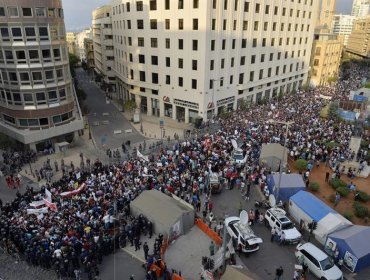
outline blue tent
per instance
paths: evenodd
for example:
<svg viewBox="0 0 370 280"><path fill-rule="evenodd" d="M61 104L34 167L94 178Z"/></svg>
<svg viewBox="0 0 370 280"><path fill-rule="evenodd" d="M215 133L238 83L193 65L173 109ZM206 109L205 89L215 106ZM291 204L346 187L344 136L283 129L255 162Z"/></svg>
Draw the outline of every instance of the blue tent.
<svg viewBox="0 0 370 280"><path fill-rule="evenodd" d="M353 101L360 102L364 102L368 101L368 97L363 95L356 95L356 93L353 97Z"/></svg>
<svg viewBox="0 0 370 280"><path fill-rule="evenodd" d="M304 191L300 191L292 196L289 201L289 211L290 213L296 221L304 220L306 222L310 222L313 220L318 222L330 213L337 213L337 212L311 193Z"/></svg>
<svg viewBox="0 0 370 280"><path fill-rule="evenodd" d="M330 239L335 242L337 247L339 251L339 255L344 261L344 266L350 270L356 272L370 266L370 227L354 225L350 227L337 231L328 235L328 239Z"/></svg>
<svg viewBox="0 0 370 280"><path fill-rule="evenodd" d="M284 202L288 201L291 196L302 190L305 190L305 184L303 180L301 175L297 174L282 174L280 187L279 194L279 201L280 199L283 203ZM270 193L271 194L275 194L275 189L278 185L279 179L279 174L273 174L275 175L271 175L267 176L267 183Z"/></svg>
<svg viewBox="0 0 370 280"><path fill-rule="evenodd" d="M340 117L344 120L349 121L355 121L356 119L356 113L352 111L347 111L342 109L338 109L338 113Z"/></svg>

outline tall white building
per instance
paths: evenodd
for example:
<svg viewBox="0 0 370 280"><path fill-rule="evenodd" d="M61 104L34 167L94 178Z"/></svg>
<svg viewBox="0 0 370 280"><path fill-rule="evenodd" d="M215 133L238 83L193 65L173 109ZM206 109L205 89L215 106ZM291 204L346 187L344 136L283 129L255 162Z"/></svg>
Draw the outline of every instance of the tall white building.
<svg viewBox="0 0 370 280"><path fill-rule="evenodd" d="M306 83L308 73L318 2L313 0L292 1L280 0L175 0L149 0L137 1L115 0L111 3L112 7L113 38L115 58L115 68L118 90L126 99L134 99L144 113L159 117L165 116L181 121L192 122L198 115L205 120L226 110L236 109L243 101L254 102L296 89Z"/></svg>
<svg viewBox="0 0 370 280"><path fill-rule="evenodd" d="M94 10L92 14L93 18L92 22L93 30L94 53L95 67L95 71L103 77L103 80L107 88L111 91L115 89L115 74L113 70L114 64L114 50L112 33L112 29L111 6L106 5L98 8Z"/></svg>
<svg viewBox="0 0 370 280"><path fill-rule="evenodd" d="M353 3L352 7L352 11L351 15L355 17L362 17L366 16L370 14L370 0L354 0Z"/></svg>
<svg viewBox="0 0 370 280"><path fill-rule="evenodd" d="M343 45L347 47L348 42L348 38L352 31L355 18L354 16L348 15L338 14L334 16L333 23L332 27L333 33L339 35L343 37Z"/></svg>
<svg viewBox="0 0 370 280"><path fill-rule="evenodd" d="M85 61L86 59L85 47L84 43L85 39L92 39L92 28L86 28L86 29L76 34L76 39L78 52L77 55L80 59L80 61Z"/></svg>

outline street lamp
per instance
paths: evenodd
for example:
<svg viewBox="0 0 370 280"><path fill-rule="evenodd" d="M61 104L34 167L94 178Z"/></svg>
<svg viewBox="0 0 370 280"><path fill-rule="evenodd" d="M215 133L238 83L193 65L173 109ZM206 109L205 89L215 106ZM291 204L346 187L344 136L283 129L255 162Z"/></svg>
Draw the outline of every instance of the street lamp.
<svg viewBox="0 0 370 280"><path fill-rule="evenodd" d="M223 81L223 77L222 77L218 79L211 79L212 83L212 98L213 112L213 116L215 115L216 105L215 107L214 98L214 93L215 83L213 82L222 81Z"/></svg>
<svg viewBox="0 0 370 280"><path fill-rule="evenodd" d="M291 125L295 123L292 121L289 122L285 121L279 121L271 119L267 121L269 122L267 123L276 124L282 124L286 126L286 128L284 140L284 146L282 159L280 162L279 173L278 184L276 190L275 199L276 203L279 203L278 197L279 199L279 193L281 185L282 171L282 165L284 161L285 163L285 155L287 154L286 149L288 132L290 124ZM288 160L287 158L287 160L286 163Z"/></svg>

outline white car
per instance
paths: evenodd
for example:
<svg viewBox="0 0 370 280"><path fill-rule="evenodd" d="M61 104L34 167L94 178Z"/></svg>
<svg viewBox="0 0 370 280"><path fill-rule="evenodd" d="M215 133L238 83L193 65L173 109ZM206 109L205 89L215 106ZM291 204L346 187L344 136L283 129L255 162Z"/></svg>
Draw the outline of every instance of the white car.
<svg viewBox="0 0 370 280"><path fill-rule="evenodd" d="M254 235L254 233L251 228L247 225L244 225L240 223L240 218L235 216L231 217L225 218L225 222L226 228L228 232L232 239L237 241L237 245L241 245L242 252L247 253L253 252L259 250L259 244L263 242L262 239Z"/></svg>
<svg viewBox="0 0 370 280"><path fill-rule="evenodd" d="M309 271L317 277L322 280L343 280L343 274L341 270L333 263L332 259L321 250L319 249L311 243L307 242L309 243L299 244L296 248L295 256L297 257L299 263L307 265Z"/></svg>
<svg viewBox="0 0 370 280"><path fill-rule="evenodd" d="M285 243L290 244L294 244L299 243L302 237L301 233L295 228L293 224L290 220L286 215L286 213L283 209L275 207L268 209L265 214L265 221L266 225L272 228L274 228L274 227L279 231L285 232L284 233L285 239Z"/></svg>
<svg viewBox="0 0 370 280"><path fill-rule="evenodd" d="M244 165L246 163L247 159L247 155L244 156L243 150L238 148L239 149L235 149L232 153L232 158L234 163L235 162L237 164Z"/></svg>

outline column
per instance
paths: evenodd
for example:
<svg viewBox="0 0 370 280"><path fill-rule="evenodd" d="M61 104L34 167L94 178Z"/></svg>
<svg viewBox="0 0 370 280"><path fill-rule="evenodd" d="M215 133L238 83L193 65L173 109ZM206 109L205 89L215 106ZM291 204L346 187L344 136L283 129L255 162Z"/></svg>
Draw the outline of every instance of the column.
<svg viewBox="0 0 370 280"><path fill-rule="evenodd" d="M172 118L173 120L177 120L177 112L176 107L173 103L172 108Z"/></svg>
<svg viewBox="0 0 370 280"><path fill-rule="evenodd" d="M185 123L189 123L189 110L186 106L185 109Z"/></svg>
<svg viewBox="0 0 370 280"><path fill-rule="evenodd" d="M29 146L30 150L32 150L36 152L36 143L30 143Z"/></svg>
<svg viewBox="0 0 370 280"><path fill-rule="evenodd" d="M152 116L153 105L152 98L148 97L147 100L147 104L148 108L147 112L147 116Z"/></svg>
<svg viewBox="0 0 370 280"><path fill-rule="evenodd" d="M160 117L163 118L164 116L164 103L162 99L157 100L159 101L160 113Z"/></svg>

